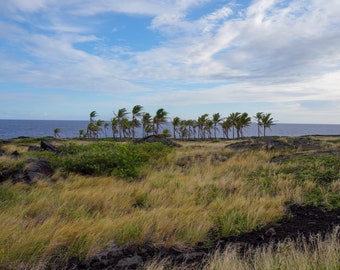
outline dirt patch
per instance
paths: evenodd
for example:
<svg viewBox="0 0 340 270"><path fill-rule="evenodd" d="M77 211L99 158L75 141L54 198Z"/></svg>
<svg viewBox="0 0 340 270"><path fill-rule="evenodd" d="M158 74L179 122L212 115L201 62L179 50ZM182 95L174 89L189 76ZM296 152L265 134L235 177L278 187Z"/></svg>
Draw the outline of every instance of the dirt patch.
<svg viewBox="0 0 340 270"><path fill-rule="evenodd" d="M303 237L308 240L310 236L318 234L321 238L332 232L336 226L340 226L340 209L329 211L319 207L307 206L293 205L287 209L287 214L281 221L250 232L240 234L235 236L225 237L218 239L212 239L213 244L209 247L206 247L206 243L198 243L197 245L186 250L181 250L174 248L169 248L155 247L152 245L143 245L145 246L134 245L127 247L121 247L113 245L105 251L85 261L80 261L76 258L70 258L67 269L143 269L143 266L148 262L155 259L166 260L169 264L169 269L179 266L185 269L200 269L208 256L218 250L224 250L229 244L237 247L240 255L244 254L257 247L263 247L270 244L275 246L275 244L288 240L295 241Z"/></svg>

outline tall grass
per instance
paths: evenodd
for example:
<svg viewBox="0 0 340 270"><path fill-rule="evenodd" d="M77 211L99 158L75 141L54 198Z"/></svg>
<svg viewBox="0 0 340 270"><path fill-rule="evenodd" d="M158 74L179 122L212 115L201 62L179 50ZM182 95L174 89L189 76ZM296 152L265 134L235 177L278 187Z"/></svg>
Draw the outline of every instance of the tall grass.
<svg viewBox="0 0 340 270"><path fill-rule="evenodd" d="M0 186L0 269L6 266L16 270L19 265L32 268L57 256L64 258L75 256L85 258L95 254L110 245L113 241L120 245L152 243L159 245L183 247L201 241L208 241L212 231L216 232L217 236L226 236L252 230L265 224L274 222L283 216L286 202L304 203L307 195L318 185L310 179L297 182L294 174L284 172L282 168L287 165L267 162L274 155L281 154L276 152L254 151L236 151L225 149L226 142L189 142L183 143L183 147L164 153L163 157L157 161L151 159L141 167L143 177L129 182L116 175L94 176L81 175L75 172L63 173L61 169L56 171L53 182L40 181L31 185L20 183L14 185L7 183ZM179 166L178 161L184 157L200 157L187 167ZM327 184L326 194L338 191L340 185L338 180ZM216 156L228 158L225 160L216 160ZM12 163L6 159L7 165Z"/></svg>
<svg viewBox="0 0 340 270"><path fill-rule="evenodd" d="M227 247L224 252L216 252L209 260L203 269L208 270L232 270L243 270L260 269L266 270L279 269L277 270L296 269L308 270L315 269L323 269L336 270L340 268L340 241L339 243L340 234L339 227L336 227L333 232L324 239L318 236L311 236L310 239L304 239L302 238L296 242L288 241L279 243L277 247L271 246L254 250L244 257L240 257L235 248L231 246ZM157 266L156 263L148 269L158 269L155 267L164 267L161 265Z"/></svg>

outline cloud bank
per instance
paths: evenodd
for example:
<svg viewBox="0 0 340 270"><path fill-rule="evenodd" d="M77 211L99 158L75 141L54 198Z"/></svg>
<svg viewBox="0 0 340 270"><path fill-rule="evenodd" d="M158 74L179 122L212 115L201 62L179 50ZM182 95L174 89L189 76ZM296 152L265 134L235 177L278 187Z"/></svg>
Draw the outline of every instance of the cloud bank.
<svg viewBox="0 0 340 270"><path fill-rule="evenodd" d="M8 0L0 3L0 83L20 83L27 89L58 89L115 96L126 96L126 104L140 102L146 105L179 106L225 103L254 103L297 104L301 107L304 101L315 101L314 110L318 111L318 101L329 102L340 101L339 79L340 75L340 0L266 0L244 1L186 0L131 0L127 1L89 0ZM340 111L338 107L328 109L328 117ZM282 106L282 113L287 112L289 106Z"/></svg>

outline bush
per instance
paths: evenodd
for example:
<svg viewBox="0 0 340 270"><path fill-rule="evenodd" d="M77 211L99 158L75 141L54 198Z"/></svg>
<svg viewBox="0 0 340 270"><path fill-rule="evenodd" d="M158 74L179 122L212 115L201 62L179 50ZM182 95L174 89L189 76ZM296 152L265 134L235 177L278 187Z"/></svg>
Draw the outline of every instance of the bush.
<svg viewBox="0 0 340 270"><path fill-rule="evenodd" d="M288 174L293 174L297 184L302 184L306 181L311 181L315 183L315 187L311 190L304 194L304 204L324 207L330 210L335 209L340 207L340 195L331 192L330 185L333 182L340 179L340 157L332 155L318 155L310 155L298 156L288 161L280 171L281 173Z"/></svg>
<svg viewBox="0 0 340 270"><path fill-rule="evenodd" d="M293 159L289 161L289 164L283 168L281 172L286 173L294 173L297 182L303 182L307 180L315 181L316 183L323 184L327 184L340 178L340 156L324 155L309 155L307 156L300 156Z"/></svg>
<svg viewBox="0 0 340 270"><path fill-rule="evenodd" d="M79 145L72 143L63 145L58 148L60 155L54 160L54 165L62 168L63 171L68 172L74 172L89 175L93 175L97 176L104 175L109 175L113 174L119 177L126 178L133 178L139 175L141 165L146 163L151 160L157 160L168 152L169 148L159 143L146 143L135 145L131 143L117 143L101 141L85 145Z"/></svg>
<svg viewBox="0 0 340 270"><path fill-rule="evenodd" d="M340 208L340 194L330 192L326 190L326 191L322 192L322 188L316 187L309 192L305 194L304 199L304 204L307 205L320 206L324 207L329 210L332 210Z"/></svg>

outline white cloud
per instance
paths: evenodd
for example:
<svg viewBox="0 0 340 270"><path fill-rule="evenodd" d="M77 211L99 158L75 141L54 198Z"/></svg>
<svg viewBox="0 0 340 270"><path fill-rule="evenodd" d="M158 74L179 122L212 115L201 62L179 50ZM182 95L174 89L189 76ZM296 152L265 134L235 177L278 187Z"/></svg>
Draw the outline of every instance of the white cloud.
<svg viewBox="0 0 340 270"><path fill-rule="evenodd" d="M0 79L11 81L15 80L41 87L61 87L67 89L119 93L123 90L130 93L151 91L144 97L145 103L168 104L203 104L225 102L292 102L306 100L340 100L338 82L340 66L340 0L329 0L326 5L323 0L263 0L253 1L249 7L239 13L238 6L229 4L223 5L223 1L212 11L194 20L189 20L188 12L210 1L184 0L141 0L137 1L77 0L63 1L49 0L11 0L3 4L6 10L12 12L0 24L0 37L18 47L18 52L7 52L1 55ZM98 32L102 22L96 15L104 13L113 15L120 13L150 17L149 29L162 35L162 41L143 51L138 51L128 46L106 42ZM193 92L180 90L174 86L174 82L190 87L194 84L207 83L219 83L218 87L201 87ZM113 25L107 28L117 31L117 26ZM23 22L30 23L29 27L21 26ZM170 85L160 89L160 85ZM97 52L92 49L101 48ZM32 13L41 15L35 17ZM88 44L90 49L84 49Z"/></svg>

